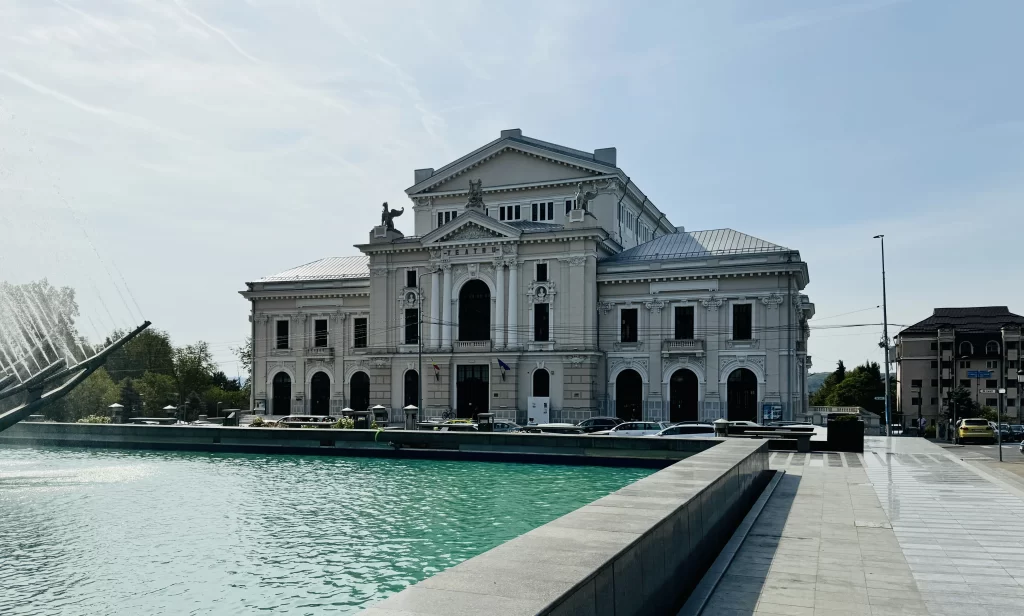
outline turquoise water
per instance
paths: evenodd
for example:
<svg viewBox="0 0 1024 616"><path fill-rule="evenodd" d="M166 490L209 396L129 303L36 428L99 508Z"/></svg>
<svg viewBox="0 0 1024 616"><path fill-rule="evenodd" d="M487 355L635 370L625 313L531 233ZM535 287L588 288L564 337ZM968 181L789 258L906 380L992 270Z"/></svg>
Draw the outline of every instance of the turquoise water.
<svg viewBox="0 0 1024 616"><path fill-rule="evenodd" d="M439 461L58 449L0 449L0 615L190 614L348 614L652 473L645 469Z"/></svg>

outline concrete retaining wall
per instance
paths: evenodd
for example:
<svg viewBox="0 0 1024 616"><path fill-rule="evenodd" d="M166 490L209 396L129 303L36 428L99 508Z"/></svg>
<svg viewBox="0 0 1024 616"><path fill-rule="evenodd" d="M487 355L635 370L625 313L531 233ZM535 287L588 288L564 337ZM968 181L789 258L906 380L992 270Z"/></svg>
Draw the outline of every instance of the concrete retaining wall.
<svg viewBox="0 0 1024 616"><path fill-rule="evenodd" d="M209 426L196 427L108 424L20 423L0 433L0 445L109 447L116 448L328 455L360 455L491 460L520 459L526 461L567 463L644 465L660 468L715 446L718 440L632 438L578 435L403 431L258 428Z"/></svg>
<svg viewBox="0 0 1024 616"><path fill-rule="evenodd" d="M362 612L366 616L481 614L608 615L671 614L678 610L754 502L768 480L768 447L766 441L727 440L478 556L423 581Z"/></svg>

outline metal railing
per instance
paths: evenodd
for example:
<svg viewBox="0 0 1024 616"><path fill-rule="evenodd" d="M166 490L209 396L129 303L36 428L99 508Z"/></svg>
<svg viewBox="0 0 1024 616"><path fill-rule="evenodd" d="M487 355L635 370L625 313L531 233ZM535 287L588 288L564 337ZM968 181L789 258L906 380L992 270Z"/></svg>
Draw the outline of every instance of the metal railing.
<svg viewBox="0 0 1024 616"><path fill-rule="evenodd" d="M705 350L705 341L702 339L672 339L663 341L663 351L670 352L699 352Z"/></svg>

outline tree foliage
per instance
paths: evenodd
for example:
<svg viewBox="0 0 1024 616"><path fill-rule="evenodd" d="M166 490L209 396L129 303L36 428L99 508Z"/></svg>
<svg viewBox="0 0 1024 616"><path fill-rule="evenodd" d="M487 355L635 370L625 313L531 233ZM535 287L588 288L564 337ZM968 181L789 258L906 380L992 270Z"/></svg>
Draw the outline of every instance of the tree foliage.
<svg viewBox="0 0 1024 616"><path fill-rule="evenodd" d="M858 406L879 415L884 415L884 401L874 399L885 395L884 377L878 363L868 362L848 372L840 359L835 371L826 378L822 386L811 398L811 404L815 406ZM890 383L891 401L895 400L894 381Z"/></svg>
<svg viewBox="0 0 1024 616"><path fill-rule="evenodd" d="M203 391L211 384L215 367L208 343L201 341L196 343L175 349L174 358L174 374L178 388L179 396L183 399L187 396Z"/></svg>
<svg viewBox="0 0 1024 616"><path fill-rule="evenodd" d="M179 404L177 384L173 376L151 372L146 372L134 382L143 402L143 412L144 416L154 417L163 415L163 408L169 405L177 406Z"/></svg>
<svg viewBox="0 0 1024 616"><path fill-rule="evenodd" d="M167 332L154 329L146 329L108 357L106 365L108 370L115 379L139 379L147 372L169 375L173 375L175 368L174 350ZM122 337L129 332L115 331L107 340L108 344Z"/></svg>
<svg viewBox="0 0 1024 616"><path fill-rule="evenodd" d="M46 418L57 421L74 422L82 418L92 415L102 415L109 414L108 406L118 401L120 394L120 389L104 368L100 368L71 391L62 399L43 407L43 413Z"/></svg>

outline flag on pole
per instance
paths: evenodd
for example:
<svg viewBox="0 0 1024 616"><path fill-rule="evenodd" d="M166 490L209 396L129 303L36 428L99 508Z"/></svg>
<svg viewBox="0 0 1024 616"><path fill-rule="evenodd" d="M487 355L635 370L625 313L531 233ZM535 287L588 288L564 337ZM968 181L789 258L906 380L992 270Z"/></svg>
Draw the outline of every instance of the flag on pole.
<svg viewBox="0 0 1024 616"><path fill-rule="evenodd" d="M500 359L497 359L497 361L501 370L501 377L503 382L505 379L505 372L511 368Z"/></svg>

